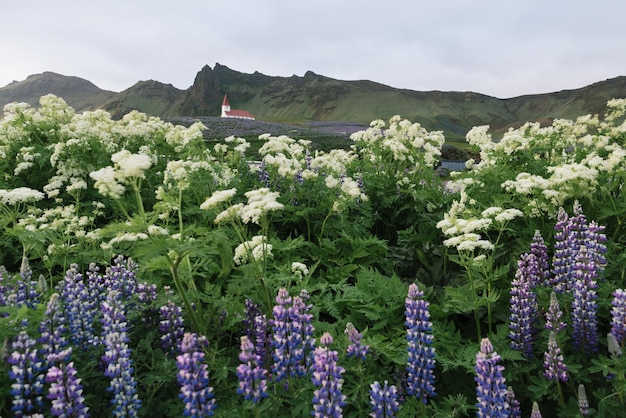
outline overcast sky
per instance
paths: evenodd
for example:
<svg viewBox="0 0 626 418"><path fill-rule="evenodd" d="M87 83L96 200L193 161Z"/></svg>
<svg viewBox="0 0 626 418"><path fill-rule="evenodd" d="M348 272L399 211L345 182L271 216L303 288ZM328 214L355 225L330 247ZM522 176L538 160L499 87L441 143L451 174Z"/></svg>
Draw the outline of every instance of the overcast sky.
<svg viewBox="0 0 626 418"><path fill-rule="evenodd" d="M69 0L25 0L21 1L3 1L0 7L0 87L33 74L50 71L86 79L106 90L121 91L141 80L156 80L183 89L188 89L203 66L218 63L244 73L260 72L272 76L302 76L309 70L321 75L342 80L370 80L394 87L414 90L473 91L501 98L579 88L595 82L626 74L626 2L622 0L378 0L222 0L113 0L99 1Z"/></svg>

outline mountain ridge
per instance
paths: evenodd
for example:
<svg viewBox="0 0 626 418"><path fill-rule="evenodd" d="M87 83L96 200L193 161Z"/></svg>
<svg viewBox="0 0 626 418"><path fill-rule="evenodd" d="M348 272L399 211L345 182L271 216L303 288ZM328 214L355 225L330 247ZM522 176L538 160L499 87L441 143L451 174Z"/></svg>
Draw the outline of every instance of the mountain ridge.
<svg viewBox="0 0 626 418"><path fill-rule="evenodd" d="M51 93L61 97L78 112L99 109L107 110L116 119L133 110L165 118L211 116L220 116L222 96L227 93L233 107L250 111L261 121L301 124L318 121L342 121L366 124L375 119L387 119L396 114L423 125L427 130L442 130L449 138L461 140L472 126L490 125L493 133L498 134L528 121L548 123L557 118L573 118L588 114L602 114L609 99L626 97L626 77L621 76L597 82L580 88L549 93L526 95L503 99L468 91L418 91L396 88L368 80L343 81L306 71L303 76L294 75L289 77L270 76L257 72L244 74L216 62L214 68L206 65L197 73L192 86L185 90L154 80L139 81L121 92L102 90L89 81L76 77L49 72L29 76L26 80L13 82L0 89L0 107L15 101L25 102L37 107L40 96Z"/></svg>

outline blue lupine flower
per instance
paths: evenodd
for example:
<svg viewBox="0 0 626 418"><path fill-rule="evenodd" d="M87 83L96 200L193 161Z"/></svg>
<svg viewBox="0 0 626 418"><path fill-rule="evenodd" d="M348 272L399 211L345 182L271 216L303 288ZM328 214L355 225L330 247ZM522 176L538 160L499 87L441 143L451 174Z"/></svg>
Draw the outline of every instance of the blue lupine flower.
<svg viewBox="0 0 626 418"><path fill-rule="evenodd" d="M74 345L84 348L98 343L94 324L101 315L99 307L99 296L91 288L98 285L90 282L90 289L86 285L82 275L78 271L78 265L72 264L65 274L61 287L61 300L71 341Z"/></svg>
<svg viewBox="0 0 626 418"><path fill-rule="evenodd" d="M15 284L15 292L9 300L9 304L11 304L19 307L25 305L30 308L34 308L39 302L39 284L37 280L33 280L33 272L27 258L23 256L19 275Z"/></svg>
<svg viewBox="0 0 626 418"><path fill-rule="evenodd" d="M265 365L267 358L267 352L271 343L268 333L268 324L267 317L262 314L260 305L249 299L248 298L245 302L243 325L245 334L255 346L255 353L259 358L259 365Z"/></svg>
<svg viewBox="0 0 626 418"><path fill-rule="evenodd" d="M114 406L113 415L121 417L137 417L141 402L137 394L137 383L134 379L133 374L134 370L132 366L131 353L128 343L126 315L124 307L120 298L122 293L116 290L109 290L107 300L101 304L102 314L102 338L105 348L105 353L102 358L106 366L105 375L110 378L110 386L108 390L113 392L113 398L110 403Z"/></svg>
<svg viewBox="0 0 626 418"><path fill-rule="evenodd" d="M537 261L535 255L528 253L520 256L515 277L511 284L510 296L509 336L512 348L523 353L528 357L533 357L533 346L536 334L534 327L538 320L538 308L537 297L533 290L532 283L536 282L537 272Z"/></svg>
<svg viewBox="0 0 626 418"><path fill-rule="evenodd" d="M545 328L554 332L557 333L566 327L565 323L561 321L562 313L558 300L556 292L552 291L550 297L550 301L548 309L545 314L546 320Z"/></svg>
<svg viewBox="0 0 626 418"><path fill-rule="evenodd" d="M303 290L300 295L292 298L285 288L280 288L276 300L277 304L273 309L274 318L271 323L272 327L272 338L274 364L272 370L275 380L279 381L289 376L302 376L306 373L311 362L315 340L312 336L314 329L311 323L312 316L309 312L312 305L307 305L308 293Z"/></svg>
<svg viewBox="0 0 626 418"><path fill-rule="evenodd" d="M12 352L7 361L11 366L8 377L16 382L12 384L10 394L13 396L12 407L13 416L18 418L38 413L42 413L44 405L43 398L45 371L43 360L39 355L38 351L35 346L37 342L28 336L27 332L22 330L12 344Z"/></svg>
<svg viewBox="0 0 626 418"><path fill-rule="evenodd" d="M506 379L503 376L504 366L498 364L501 358L494 350L489 338L483 338L480 346L480 350L476 355L476 363L475 367L476 373L475 381L477 385L476 391L477 397L476 407L478 408L477 415L479 418L486 417L505 417L509 416L509 406L507 402L507 387L505 384Z"/></svg>
<svg viewBox="0 0 626 418"><path fill-rule="evenodd" d="M205 355L201 348L207 344L205 337L199 337L194 333L185 333L181 345L182 354L177 356L176 361L178 370L177 377L180 388L180 392L179 397L183 400L184 406L183 416L192 417L202 417L213 416L217 406L214 399L213 388L209 386L208 366L204 362Z"/></svg>
<svg viewBox="0 0 626 418"><path fill-rule="evenodd" d="M540 285L549 285L550 268L550 264L548 252L548 249L542 236L539 230L536 230L530 245L530 253L536 257L537 263L537 283L532 283L533 287Z"/></svg>
<svg viewBox="0 0 626 418"><path fill-rule="evenodd" d="M567 366L565 365L563 355L556 339L555 332L551 331L549 335L548 348L544 355L544 375L548 381L553 381L551 380L566 382L568 379Z"/></svg>
<svg viewBox="0 0 626 418"><path fill-rule="evenodd" d="M177 355L180 351L180 346L184 333L184 321L182 315L182 308L178 306L170 300L163 306L159 310L160 319L159 326L159 330L161 333L161 346L164 351L170 354Z"/></svg>
<svg viewBox="0 0 626 418"><path fill-rule="evenodd" d="M47 396L52 402L51 409L52 416L65 417L85 418L89 417L88 410L84 403L85 400L82 394L83 387L72 362L66 363L71 354L71 347L56 355L52 355L47 359L52 363L58 363L47 370L46 381L51 384Z"/></svg>
<svg viewBox="0 0 626 418"><path fill-rule="evenodd" d="M113 264L106 268L106 272L103 278L105 287L107 289L117 290L120 294L121 300L127 300L132 298L136 292L137 287L138 285L135 273L137 266L132 259L128 258L127 259L120 255L113 260Z"/></svg>
<svg viewBox="0 0 626 418"><path fill-rule="evenodd" d="M329 346L333 341L332 336L328 333L324 333L320 339L320 346L315 349L314 356L314 361L311 367L312 371L312 382L317 388L314 393L312 402L313 406L312 415L317 418L337 418L342 417L342 409L345 404L346 396L341 393L343 382L342 376L345 370L337 364L338 358L338 353L334 350L330 350Z"/></svg>
<svg viewBox="0 0 626 418"><path fill-rule="evenodd" d="M376 381L369 386L371 387L370 394L370 400L371 410L370 417L377 418L391 418L395 417L395 413L399 410L399 404L396 386L393 385L389 386L387 380L382 387L378 381Z"/></svg>
<svg viewBox="0 0 626 418"><path fill-rule="evenodd" d="M617 343L623 347L626 342L626 292L622 289L617 289L613 292L613 296L611 312L611 331Z"/></svg>
<svg viewBox="0 0 626 418"><path fill-rule="evenodd" d="M555 241L554 246L554 253L552 261L552 272L550 282L554 290L558 293L569 291L573 264L578 245L576 233L572 231L572 227L569 217L564 208L560 207L557 217L557 221L554 228L556 232L554 236Z"/></svg>
<svg viewBox="0 0 626 418"><path fill-rule="evenodd" d="M436 396L434 385L435 352L433 346L432 325L428 308L430 303L423 299L424 293L418 289L417 284L410 284L408 291L408 295L405 301L405 310L407 333L408 353L407 368L407 394L415 396L426 404L429 397Z"/></svg>
<svg viewBox="0 0 626 418"><path fill-rule="evenodd" d="M345 333L348 337L350 343L347 348L346 357L355 357L359 358L364 361L366 360L366 357L369 351L369 346L361 344L362 338L362 334L358 332L358 331L350 321L346 325Z"/></svg>
<svg viewBox="0 0 626 418"><path fill-rule="evenodd" d="M68 344L64 336L67 330L65 325L66 319L61 309L60 303L60 298L59 294L55 293L50 296L42 321L39 326L39 331L40 335L38 341L41 347L40 352L41 357L45 359L50 354L61 352Z"/></svg>
<svg viewBox="0 0 626 418"><path fill-rule="evenodd" d="M597 309L597 272L595 264L589 256L585 247L581 247L576 258L574 270L574 276L575 280L573 289L572 312L572 329L573 345L575 350L582 350L587 354L591 354L598 350Z"/></svg>
<svg viewBox="0 0 626 418"><path fill-rule="evenodd" d="M237 375L239 382L238 394L243 394L246 401L252 399L253 403L257 403L268 395L267 390L267 370L263 369L259 357L254 352L255 346L247 336L241 336L241 351L239 358L242 363L237 368Z"/></svg>
<svg viewBox="0 0 626 418"><path fill-rule="evenodd" d="M516 396L511 386L507 387L507 393L506 398L508 405L509 403L510 411L509 418L521 418L522 416L520 402L516 398Z"/></svg>

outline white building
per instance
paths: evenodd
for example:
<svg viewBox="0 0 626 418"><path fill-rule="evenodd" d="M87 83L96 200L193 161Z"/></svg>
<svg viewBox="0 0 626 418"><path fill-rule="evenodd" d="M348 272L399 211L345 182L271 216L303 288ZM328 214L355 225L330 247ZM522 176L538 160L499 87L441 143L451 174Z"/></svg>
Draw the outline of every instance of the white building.
<svg viewBox="0 0 626 418"><path fill-rule="evenodd" d="M222 105L222 111L221 118L237 118L244 119L255 120L255 116L244 110L231 110L229 102L226 94L225 94Z"/></svg>

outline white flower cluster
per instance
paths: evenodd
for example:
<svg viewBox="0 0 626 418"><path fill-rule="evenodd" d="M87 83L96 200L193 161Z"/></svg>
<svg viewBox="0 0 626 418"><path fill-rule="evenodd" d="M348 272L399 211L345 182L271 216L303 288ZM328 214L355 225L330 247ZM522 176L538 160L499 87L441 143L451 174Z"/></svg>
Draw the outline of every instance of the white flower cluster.
<svg viewBox="0 0 626 418"><path fill-rule="evenodd" d="M18 205L18 204L34 202L42 200L46 196L42 192L30 188L24 187L19 187L14 189L8 190L4 189L0 189L0 200L3 204L8 205Z"/></svg>
<svg viewBox="0 0 626 418"><path fill-rule="evenodd" d="M294 275L299 279L301 279L309 274L309 270L307 266L303 263L299 262L292 262L291 266L291 270Z"/></svg>
<svg viewBox="0 0 626 418"><path fill-rule="evenodd" d="M235 253L233 259L236 265L241 265L247 263L251 257L253 261L260 261L272 257L272 245L268 243L266 237L262 235L258 235L253 237L250 241L247 241L239 245L235 249Z"/></svg>
<svg viewBox="0 0 626 418"><path fill-rule="evenodd" d="M118 199L124 194L125 190L124 184L131 178L145 178L144 172L152 166L152 160L150 156L145 154L133 154L126 150L122 150L112 155L111 160L115 166L107 166L90 173L90 177L95 181L95 186L100 194L107 196L113 199Z"/></svg>
<svg viewBox="0 0 626 418"><path fill-rule="evenodd" d="M262 217L271 212L284 209L284 205L276 200L280 194L277 192L273 192L268 188L261 188L246 192L245 196L248 200L247 204L239 203L228 207L217 215L214 222L218 224L234 220L237 216L245 224L252 223L259 224ZM237 189L217 190L201 204L200 209L207 210L217 207L222 203L230 202L232 198L236 195Z"/></svg>
<svg viewBox="0 0 626 418"><path fill-rule="evenodd" d="M222 190L217 190L208 198L201 204L200 209L207 210L215 207L221 203L230 201L234 197L236 193L237 189L233 188L234 189Z"/></svg>

